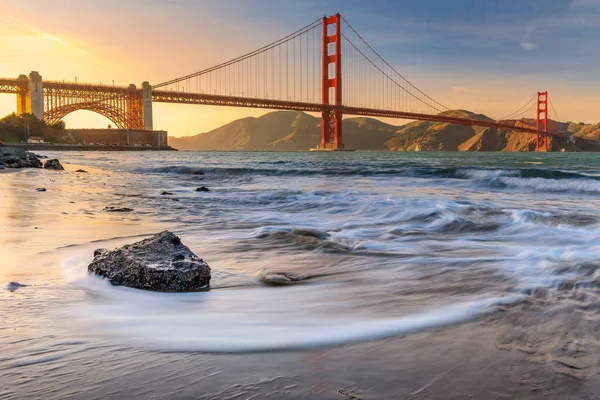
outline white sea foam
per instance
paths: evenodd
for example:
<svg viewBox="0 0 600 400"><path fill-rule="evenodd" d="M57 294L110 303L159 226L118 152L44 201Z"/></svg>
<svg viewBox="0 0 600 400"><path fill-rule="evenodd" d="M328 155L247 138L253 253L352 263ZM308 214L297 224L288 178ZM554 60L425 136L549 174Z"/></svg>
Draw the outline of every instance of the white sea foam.
<svg viewBox="0 0 600 400"><path fill-rule="evenodd" d="M571 192L594 193L600 192L600 181L595 180L577 179L562 179L558 180L554 179L501 177L500 181L509 187L513 187L537 191L556 192Z"/></svg>
<svg viewBox="0 0 600 400"><path fill-rule="evenodd" d="M516 170L492 169L466 169L462 170L458 170L456 174L461 175L465 177L478 180L483 180L496 179L502 177L516 177L520 175L520 171Z"/></svg>
<svg viewBox="0 0 600 400"><path fill-rule="evenodd" d="M79 327L89 333L96 334L125 345L134 345L160 351L219 352L246 352L306 349L379 339L418 332L468 321L491 311L496 306L520 301L525 296L519 295L486 298L390 318L373 318L327 315L327 305L322 298L332 287L305 286L281 290L270 288L260 288L185 294L160 294L113 287L95 278L91 278L85 283L89 289L106 298L96 304L82 306L77 312Z"/></svg>

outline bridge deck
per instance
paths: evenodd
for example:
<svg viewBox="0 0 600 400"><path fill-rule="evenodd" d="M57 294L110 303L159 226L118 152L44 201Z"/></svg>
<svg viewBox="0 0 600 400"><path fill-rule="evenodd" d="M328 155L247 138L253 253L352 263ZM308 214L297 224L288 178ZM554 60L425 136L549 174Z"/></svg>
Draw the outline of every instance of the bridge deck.
<svg viewBox="0 0 600 400"><path fill-rule="evenodd" d="M335 109L337 106L313 103L252 98L192 93L158 90L153 90L152 95L153 102L239 107L310 112L319 112ZM541 134L556 137L567 137L562 133L540 131L533 127L516 126L496 121L487 121L436 114L425 114L357 107L341 106L343 115L351 115L362 116L451 123L452 124L493 128L519 131L537 135ZM141 89L133 89L129 87L98 85L68 82L44 81L44 88L58 90L112 94L130 95L141 94ZM26 90L17 79L0 79L0 93L18 93Z"/></svg>
<svg viewBox="0 0 600 400"><path fill-rule="evenodd" d="M153 91L153 102L175 103L255 108L312 112L320 112L333 109L337 106L311 103L250 98L179 92L162 91ZM488 121L442 115L425 114L355 107L341 106L343 115L350 115L427 121L448 123L469 126L475 126L518 131L533 134L542 134L555 137L566 137L566 135L559 133L541 131L533 127L523 127L495 121Z"/></svg>

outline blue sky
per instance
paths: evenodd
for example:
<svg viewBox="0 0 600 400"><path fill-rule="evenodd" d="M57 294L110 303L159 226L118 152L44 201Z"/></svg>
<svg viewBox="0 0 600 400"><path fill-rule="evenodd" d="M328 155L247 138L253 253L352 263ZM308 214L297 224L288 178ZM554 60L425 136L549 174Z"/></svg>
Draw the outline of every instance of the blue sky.
<svg viewBox="0 0 600 400"><path fill-rule="evenodd" d="M597 74L600 63L600 0L370 0L272 1L258 0L0 0L0 50L5 57L0 61L0 76L15 76L37 68L48 79L79 79L94 82L139 83L143 80L162 81L193 72L234 57L277 39L324 15L339 12L392 64L419 87L452 108L465 108L499 118L520 107L539 90L549 90L562 119L591 122L600 122L600 79ZM227 121L246 115L258 115L261 111L207 108L202 109L160 104L155 116L157 127L167 128L176 135L195 133L216 127ZM101 120L78 111L66 120L71 126L84 125ZM13 111L14 99L0 96L0 114Z"/></svg>

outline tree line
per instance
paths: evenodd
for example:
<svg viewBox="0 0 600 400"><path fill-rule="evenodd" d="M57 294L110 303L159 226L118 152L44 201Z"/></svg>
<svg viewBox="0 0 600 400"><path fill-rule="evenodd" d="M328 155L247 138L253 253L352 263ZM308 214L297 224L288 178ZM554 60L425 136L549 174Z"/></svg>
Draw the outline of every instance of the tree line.
<svg viewBox="0 0 600 400"><path fill-rule="evenodd" d="M66 125L64 121L60 121L49 125L32 114L23 114L19 115L12 113L0 119L0 141L7 143L17 143L26 142L29 137L39 137L43 138L45 142L71 144L82 143L82 139L75 133L66 131Z"/></svg>

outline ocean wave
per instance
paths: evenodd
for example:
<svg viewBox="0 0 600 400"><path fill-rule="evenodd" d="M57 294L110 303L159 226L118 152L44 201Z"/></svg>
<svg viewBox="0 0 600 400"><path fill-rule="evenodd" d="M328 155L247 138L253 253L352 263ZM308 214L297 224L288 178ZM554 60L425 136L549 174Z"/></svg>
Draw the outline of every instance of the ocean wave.
<svg viewBox="0 0 600 400"><path fill-rule="evenodd" d="M289 229L269 227L263 227L255 230L250 237L269 243L269 247L278 246L284 247L290 245L308 250L314 250L319 249L325 251L344 252L349 250L349 248L334 240L330 234L322 230L312 228L297 228Z"/></svg>
<svg viewBox="0 0 600 400"><path fill-rule="evenodd" d="M319 163L300 165L284 161L273 161L272 163L258 162L255 166L241 167L233 166L229 167L205 166L201 168L196 166L169 166L149 168L137 168L134 172L143 173L158 173L192 175L203 175L219 177L268 176L280 177L295 176L301 177L320 176L350 176L367 177L388 176L472 180L480 180L489 181L507 177L520 178L537 178L551 180L561 180L574 179L600 181L600 177L587 175L581 173L551 169L531 168L497 169L429 166L404 163L390 163L359 166L351 164L328 165L324 166ZM273 164L273 168L266 167L270 164ZM291 167L285 167L287 163Z"/></svg>
<svg viewBox="0 0 600 400"><path fill-rule="evenodd" d="M483 180L488 180L506 177L525 178L536 178L552 180L572 179L593 180L600 180L599 177L587 175L581 173L552 169L529 168L509 169L464 168L453 167L455 168L440 168L431 174L449 178Z"/></svg>
<svg viewBox="0 0 600 400"><path fill-rule="evenodd" d="M591 193L600 193L600 181L584 179L564 179L560 180L556 179L532 178L521 178L503 177L498 180L498 182L508 187L537 191L550 192L568 192Z"/></svg>
<svg viewBox="0 0 600 400"><path fill-rule="evenodd" d="M203 169L195 167L179 166L165 166L167 167L145 168L139 168L135 169L135 172L142 173L160 173L173 174L196 175L204 175L205 173Z"/></svg>

